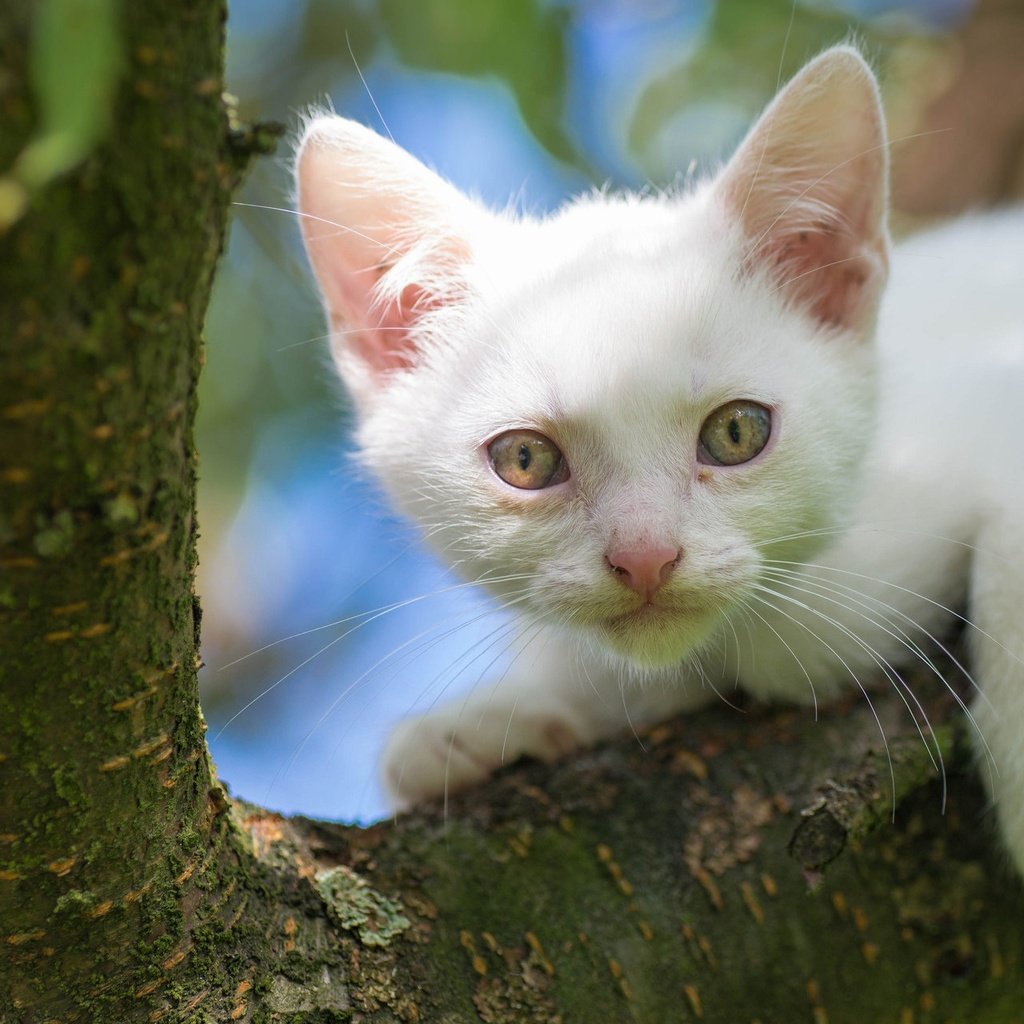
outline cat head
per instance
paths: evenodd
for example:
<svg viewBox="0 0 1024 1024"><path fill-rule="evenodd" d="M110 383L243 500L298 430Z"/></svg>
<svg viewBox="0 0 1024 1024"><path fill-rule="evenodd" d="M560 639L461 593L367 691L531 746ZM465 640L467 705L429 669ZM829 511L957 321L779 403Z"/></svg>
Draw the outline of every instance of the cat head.
<svg viewBox="0 0 1024 1024"><path fill-rule="evenodd" d="M463 576L486 582L530 621L564 623L641 667L673 664L715 633L755 590L764 558L806 557L849 513L870 431L873 399L873 325L888 266L886 137L874 77L856 51L837 47L811 62L776 98L720 173L684 195L584 197L542 221L489 212L377 133L339 117L316 117L305 129L296 165L299 208L306 247L324 299L335 362L356 404L360 458Z"/></svg>

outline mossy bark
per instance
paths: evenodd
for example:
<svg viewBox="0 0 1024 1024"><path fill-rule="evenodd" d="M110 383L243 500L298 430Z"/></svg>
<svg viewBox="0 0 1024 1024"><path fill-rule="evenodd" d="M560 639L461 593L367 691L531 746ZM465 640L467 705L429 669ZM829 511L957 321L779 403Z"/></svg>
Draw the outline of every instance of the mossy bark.
<svg viewBox="0 0 1024 1024"><path fill-rule="evenodd" d="M230 195L244 160L221 101L223 3L207 0L120 5L123 72L110 132L94 152L72 172L30 194L29 205L0 238L0 962L0 1020L129 1020L128 1007L153 1007L151 994L169 979L163 966L187 955L199 930L220 912L211 901L219 886L203 876L233 860L220 817L225 801L210 773L196 694L199 612L192 590L195 548L193 424L201 329ZM8 174L39 121L28 67L36 4L15 0L0 8L3 131L0 135L0 170Z"/></svg>
<svg viewBox="0 0 1024 1024"><path fill-rule="evenodd" d="M1024 1020L1024 895L996 846L959 726L936 726L948 792L897 696L872 694L891 748L885 755L874 716L863 700L834 708L815 721L805 711L715 710L629 737L555 768L525 765L442 811L360 832L301 822L292 825L322 867L338 856L374 890L397 900L412 924L392 945L396 992L408 1000L411 982L424 979L411 1016L394 993L391 1016L364 1019L599 1024L706 1022L717 1024L921 1024L932 1021L1001 1024ZM950 701L925 698L928 715L940 723ZM930 685L924 677L912 681L922 694Z"/></svg>
<svg viewBox="0 0 1024 1024"><path fill-rule="evenodd" d="M121 6L124 70L111 133L84 164L37 192L0 244L0 1022L266 1021L596 1022L893 1022L1021 1020L1023 899L982 822L983 803L954 724L939 730L950 786L947 809L923 746L895 696L878 700L895 768L892 782L874 718L862 704L832 710L816 723L799 712L712 712L610 745L554 769L523 766L449 807L367 830L283 819L227 801L207 762L195 677L199 612L193 596L195 468L191 434L203 315L233 185L261 136L231 127L221 99L222 0L158 0ZM26 65L33 4L11 0L0 9L0 168L7 168L32 131L35 116ZM928 705L935 722L946 716L938 697Z"/></svg>

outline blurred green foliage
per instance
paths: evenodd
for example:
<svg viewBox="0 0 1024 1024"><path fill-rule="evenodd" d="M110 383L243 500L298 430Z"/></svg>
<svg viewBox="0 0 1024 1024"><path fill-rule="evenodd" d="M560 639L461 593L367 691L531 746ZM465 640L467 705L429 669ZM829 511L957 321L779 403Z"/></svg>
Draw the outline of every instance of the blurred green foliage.
<svg viewBox="0 0 1024 1024"><path fill-rule="evenodd" d="M484 3L479 0L422 0L414 5L405 0L379 0L382 26L401 61L411 67L479 77L495 76L506 83L514 95L526 125L555 158L585 168L586 161L566 133L564 123L564 103L568 80L565 34L569 24L568 10L530 0L505 0L499 3Z"/></svg>
<svg viewBox="0 0 1024 1024"><path fill-rule="evenodd" d="M713 98L714 104L734 106L745 124L805 62L830 45L853 39L872 56L878 56L892 33L881 33L870 21L859 21L833 3L810 3L791 0L723 0L715 5L701 45L675 66L651 80L641 94L630 129L629 144L639 155L648 152L653 138L670 119L686 109Z"/></svg>
<svg viewBox="0 0 1024 1024"><path fill-rule="evenodd" d="M122 67L119 0L41 0L35 11L30 46L30 75L36 111L36 132L17 158L12 169L0 179L0 228L18 218L32 192L87 157L110 125L114 98Z"/></svg>
<svg viewBox="0 0 1024 1024"><path fill-rule="evenodd" d="M22 176L31 184L38 185L71 166L88 153L107 128L111 120L113 98L122 66L122 46L118 0L43 0L36 12L32 49L32 85L38 107L39 125L36 139L19 159Z"/></svg>

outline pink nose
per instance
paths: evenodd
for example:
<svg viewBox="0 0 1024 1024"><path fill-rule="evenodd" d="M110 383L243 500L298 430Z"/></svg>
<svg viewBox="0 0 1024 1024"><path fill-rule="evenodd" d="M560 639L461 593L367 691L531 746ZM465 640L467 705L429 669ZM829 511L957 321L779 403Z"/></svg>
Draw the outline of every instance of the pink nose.
<svg viewBox="0 0 1024 1024"><path fill-rule="evenodd" d="M656 591L665 583L681 556L681 550L667 547L642 547L633 549L621 550L608 553L607 560L613 571L623 583L649 601Z"/></svg>

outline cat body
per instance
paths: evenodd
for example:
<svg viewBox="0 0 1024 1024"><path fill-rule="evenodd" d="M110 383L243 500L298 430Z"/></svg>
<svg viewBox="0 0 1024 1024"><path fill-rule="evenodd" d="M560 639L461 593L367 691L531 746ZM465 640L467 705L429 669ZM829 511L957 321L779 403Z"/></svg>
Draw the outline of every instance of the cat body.
<svg viewBox="0 0 1024 1024"><path fill-rule="evenodd" d="M375 132L338 118L315 118L306 129L296 168L305 242L325 300L336 362L357 406L359 457L464 579L484 584L521 619L513 668L505 679L397 727L385 755L385 773L396 799L408 803L467 785L523 754L551 759L623 727L699 706L737 684L758 698L817 703L886 674L899 686L891 666L925 660L967 597L977 694L970 709L1008 849L1024 871L1024 594L1023 461L1015 424L1024 387L1024 213L980 216L920 237L897 249L888 297L887 146L873 75L856 52L840 46L813 61L779 95L720 174L683 195L586 196L544 221L487 212Z"/></svg>

